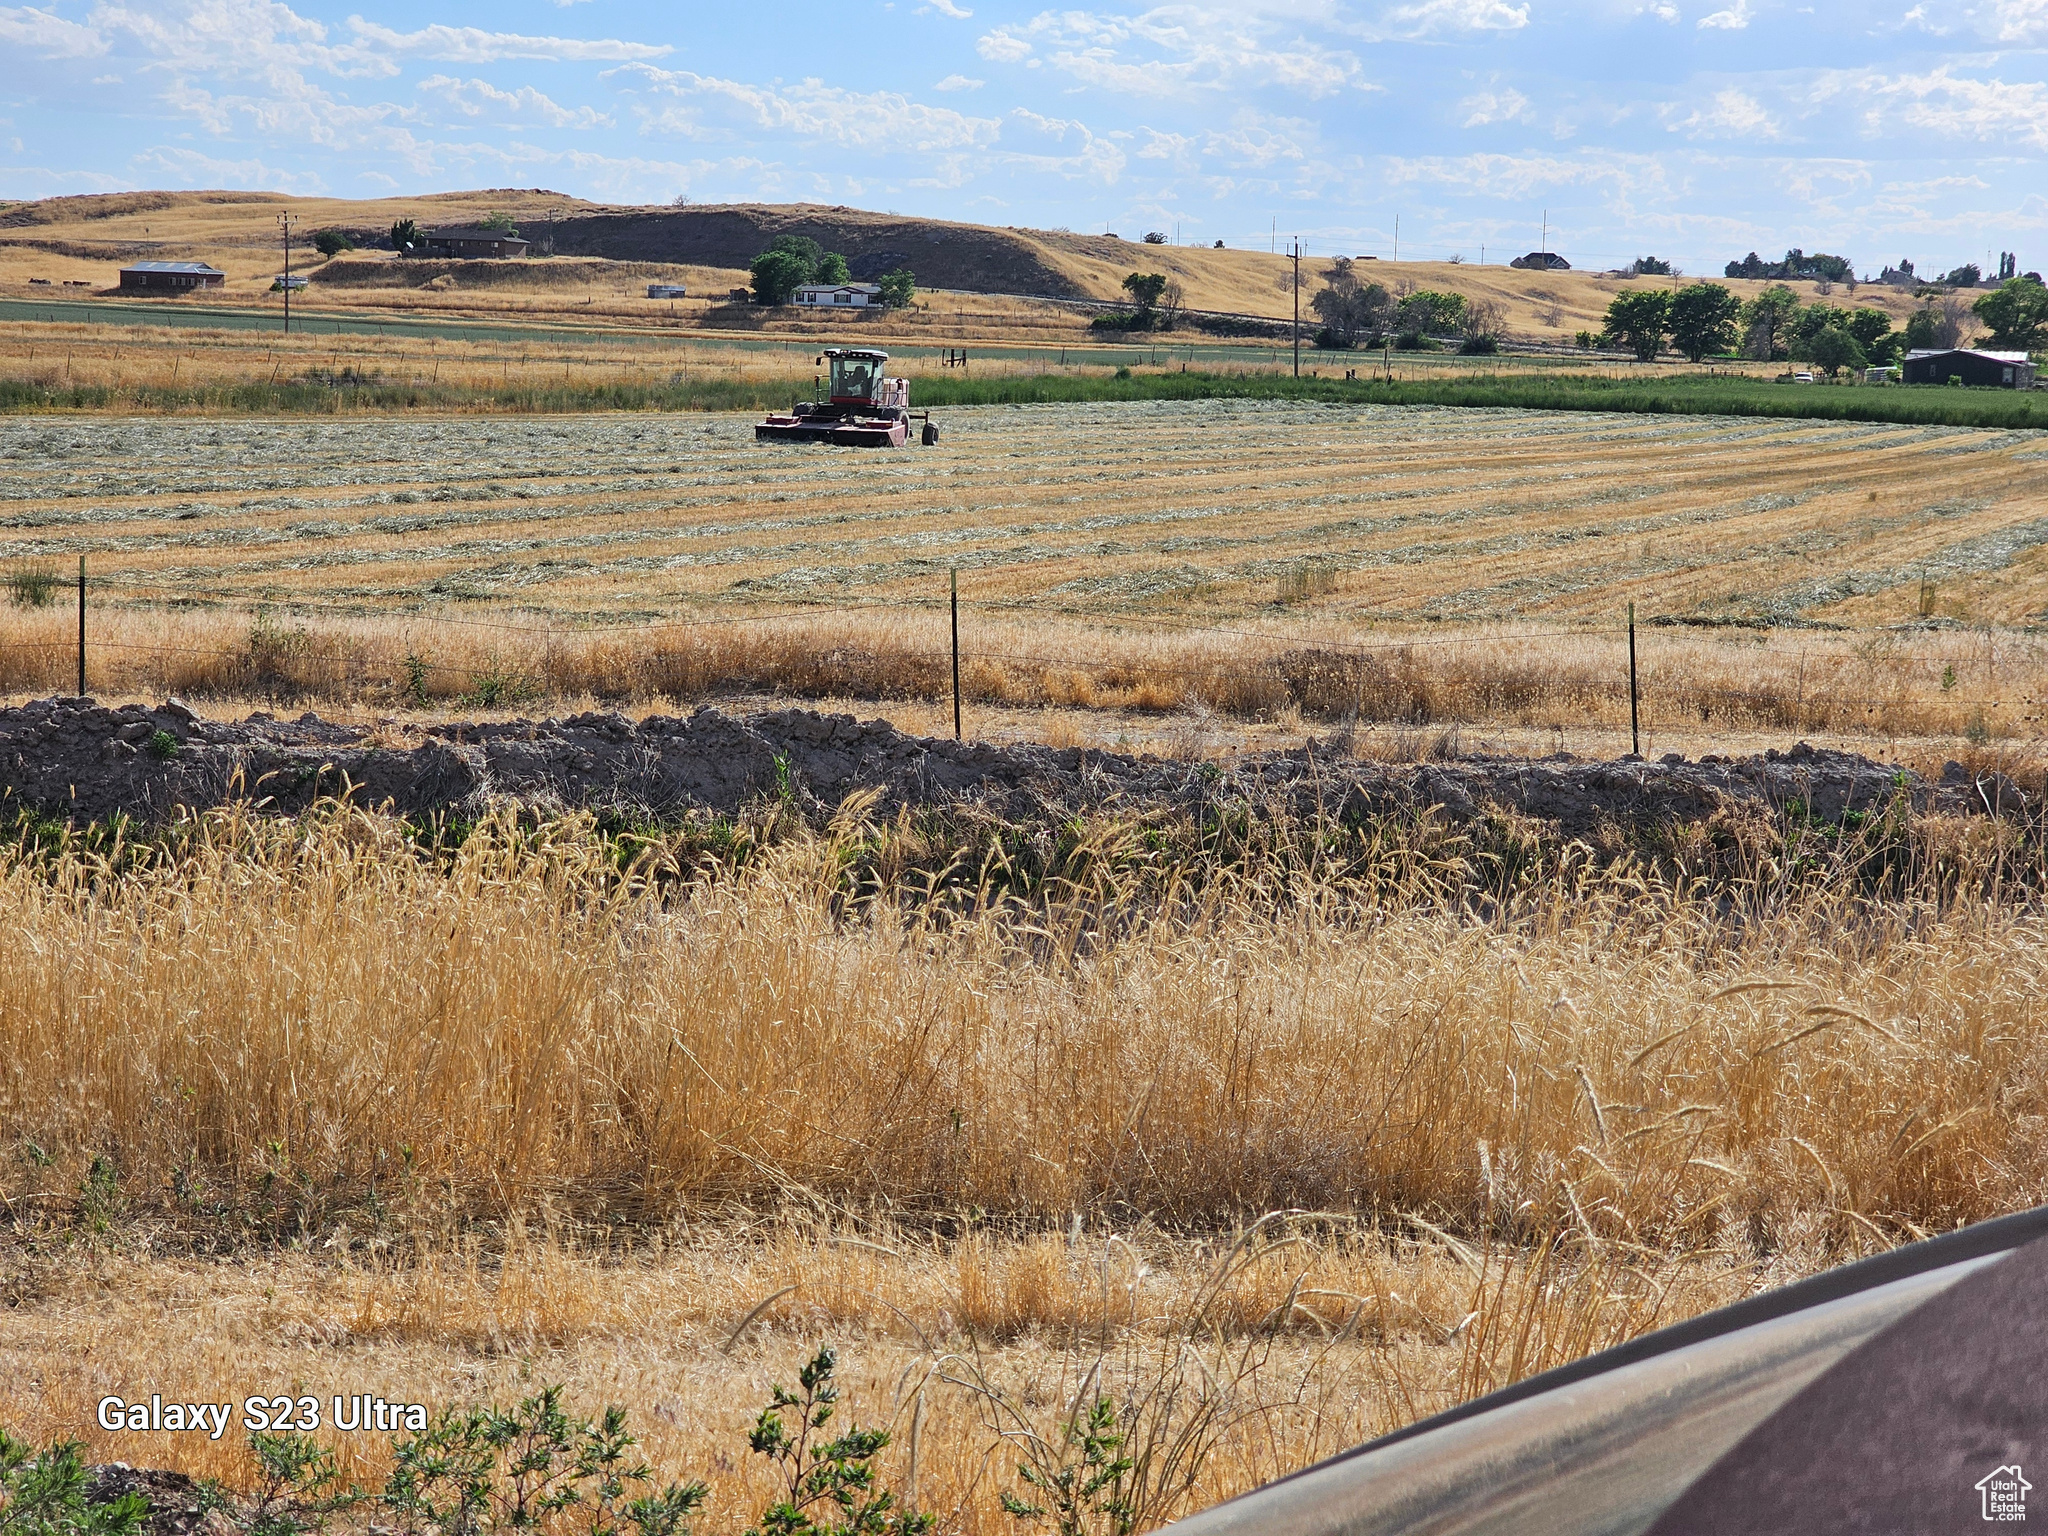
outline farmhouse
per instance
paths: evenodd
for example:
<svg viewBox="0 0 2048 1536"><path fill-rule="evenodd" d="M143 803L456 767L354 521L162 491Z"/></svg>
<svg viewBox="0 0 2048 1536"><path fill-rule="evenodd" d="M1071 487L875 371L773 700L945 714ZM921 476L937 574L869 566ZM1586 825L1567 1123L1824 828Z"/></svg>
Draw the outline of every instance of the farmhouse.
<svg viewBox="0 0 2048 1536"><path fill-rule="evenodd" d="M1527 270L1552 271L1570 271L1572 266L1565 258L1555 253L1542 251L1532 252L1511 260L1508 264L1511 268Z"/></svg>
<svg viewBox="0 0 2048 1536"><path fill-rule="evenodd" d="M646 288L647 297L651 299L680 299L687 296L687 288L681 284L649 283Z"/></svg>
<svg viewBox="0 0 2048 1536"><path fill-rule="evenodd" d="M120 268L118 287L122 291L158 294L178 293L192 290L224 287L225 273L203 262L169 262L147 261Z"/></svg>
<svg viewBox="0 0 2048 1536"><path fill-rule="evenodd" d="M1903 382L1910 384L1942 384L1958 378L1964 385L2026 389L2034 386L2036 369L2025 351L1992 351L1969 349L1929 350L1908 351L1903 364Z"/></svg>
<svg viewBox="0 0 2048 1536"><path fill-rule="evenodd" d="M833 306L848 306L863 308L879 301L880 287L874 284L860 283L841 284L803 284L794 290L792 302L799 305L824 307Z"/></svg>
<svg viewBox="0 0 2048 1536"><path fill-rule="evenodd" d="M424 232L421 238L429 255L471 259L495 259L524 257L530 243L511 231L468 226L430 230Z"/></svg>

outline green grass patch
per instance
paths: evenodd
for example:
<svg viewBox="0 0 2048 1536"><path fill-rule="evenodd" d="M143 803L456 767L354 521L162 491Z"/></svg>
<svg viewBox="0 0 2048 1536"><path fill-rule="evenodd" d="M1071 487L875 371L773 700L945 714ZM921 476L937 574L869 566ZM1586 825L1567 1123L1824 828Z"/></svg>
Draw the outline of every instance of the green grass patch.
<svg viewBox="0 0 2048 1536"><path fill-rule="evenodd" d="M1117 372L912 377L913 404L937 407L1214 399L1792 418L1989 428L2048 428L2048 393L1946 387L1800 385L1729 376L1619 378L1571 370L1508 375L1473 372L1388 382L1266 373ZM810 387L807 380L712 379L651 383L471 386L385 382L373 379L336 382L301 380L216 386L50 386L0 378L0 412L141 412L268 415L433 412L513 413L762 411L785 406Z"/></svg>

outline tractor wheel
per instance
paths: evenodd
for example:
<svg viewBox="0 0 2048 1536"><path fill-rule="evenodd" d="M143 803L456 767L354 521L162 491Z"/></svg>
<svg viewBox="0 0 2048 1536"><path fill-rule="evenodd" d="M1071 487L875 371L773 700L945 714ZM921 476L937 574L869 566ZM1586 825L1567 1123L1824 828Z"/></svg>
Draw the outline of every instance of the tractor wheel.
<svg viewBox="0 0 2048 1536"><path fill-rule="evenodd" d="M928 420L924 424L922 430L922 441L925 446L937 445L939 438L939 427L934 423Z"/></svg>

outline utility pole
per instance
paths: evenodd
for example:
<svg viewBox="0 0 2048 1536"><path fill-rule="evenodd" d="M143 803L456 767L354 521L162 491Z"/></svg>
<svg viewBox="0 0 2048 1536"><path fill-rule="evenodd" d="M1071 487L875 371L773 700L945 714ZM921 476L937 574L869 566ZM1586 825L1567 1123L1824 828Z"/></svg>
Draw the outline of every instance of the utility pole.
<svg viewBox="0 0 2048 1536"><path fill-rule="evenodd" d="M554 226L561 209L557 206L550 206L547 211L548 228L547 247L548 254L551 258L555 254L554 231Z"/></svg>
<svg viewBox="0 0 2048 1536"><path fill-rule="evenodd" d="M1293 265L1293 375L1298 381L1300 370L1300 269L1301 245L1298 236L1294 242L1292 255Z"/></svg>
<svg viewBox="0 0 2048 1536"><path fill-rule="evenodd" d="M1392 259L1398 263L1399 237L1399 218L1398 213L1395 219L1394 232L1393 252Z"/></svg>
<svg viewBox="0 0 2048 1536"><path fill-rule="evenodd" d="M284 269L282 284L284 295L284 334L290 334L290 302L291 290L289 256L291 232L292 227L297 221L296 215L280 214L276 217L280 226L283 249Z"/></svg>
<svg viewBox="0 0 2048 1536"><path fill-rule="evenodd" d="M1277 254L1277 214L1272 219L1272 225L1269 240L1269 250Z"/></svg>
<svg viewBox="0 0 2048 1536"><path fill-rule="evenodd" d="M1540 250L1546 258L1548 254L1547 233L1547 207L1543 212L1542 234ZM1547 272L1548 264L1546 259L1544 266Z"/></svg>

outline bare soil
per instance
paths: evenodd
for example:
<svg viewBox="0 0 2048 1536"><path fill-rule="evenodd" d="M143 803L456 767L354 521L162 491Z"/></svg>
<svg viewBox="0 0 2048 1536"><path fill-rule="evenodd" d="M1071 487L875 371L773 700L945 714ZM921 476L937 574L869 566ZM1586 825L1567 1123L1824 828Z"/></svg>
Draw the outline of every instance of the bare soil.
<svg viewBox="0 0 2048 1536"><path fill-rule="evenodd" d="M1831 823L1907 800L1915 811L2028 817L2037 799L2000 774L1972 775L1954 762L1938 781L1858 755L1801 745L1739 758L1586 761L1564 753L1541 759L1483 757L1419 764L1355 760L1334 741L1222 760L1183 760L1082 748L961 743L906 734L887 722L788 708L739 717L707 706L686 717L587 713L563 719L433 725L408 732L334 724L310 712L289 723L259 712L238 723L202 719L178 700L108 709L87 698L48 698L0 712L0 803L82 822L124 814L146 823L244 800L284 815L338 793L403 815L472 814L507 803L543 813L585 808L660 819L693 811L732 812L760 797L783 796L822 812L860 791L876 791L881 811L973 800L1015 818L1104 810L1206 809L1244 803L1348 820L1434 809L1454 824L1508 810L1576 838L1610 827L1697 824L1756 811Z"/></svg>

